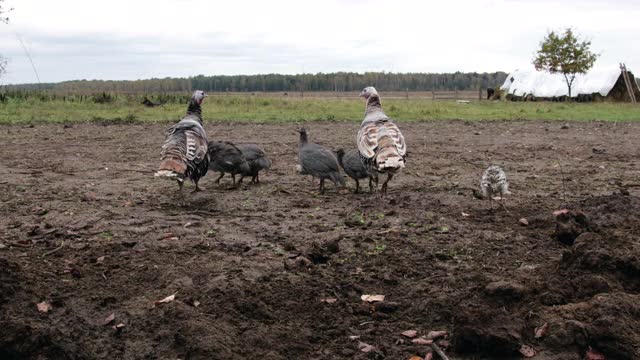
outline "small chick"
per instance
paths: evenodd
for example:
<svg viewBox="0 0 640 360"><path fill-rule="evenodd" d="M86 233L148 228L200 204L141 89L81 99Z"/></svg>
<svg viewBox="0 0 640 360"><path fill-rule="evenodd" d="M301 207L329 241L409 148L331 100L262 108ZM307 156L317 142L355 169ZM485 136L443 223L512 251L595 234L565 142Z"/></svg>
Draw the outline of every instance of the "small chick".
<svg viewBox="0 0 640 360"><path fill-rule="evenodd" d="M504 195L509 195L511 194L508 189L509 185L506 174L502 168L496 165L491 165L483 173L480 183L480 191L473 190L474 196L480 199L489 199L492 205L493 196L500 196L500 199L503 200Z"/></svg>

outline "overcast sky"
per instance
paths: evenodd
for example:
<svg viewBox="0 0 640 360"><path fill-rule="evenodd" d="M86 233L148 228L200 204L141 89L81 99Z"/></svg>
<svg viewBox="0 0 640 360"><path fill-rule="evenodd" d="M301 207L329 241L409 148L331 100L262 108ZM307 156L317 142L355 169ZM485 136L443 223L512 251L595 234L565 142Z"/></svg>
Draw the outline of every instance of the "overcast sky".
<svg viewBox="0 0 640 360"><path fill-rule="evenodd" d="M14 7L8 26L0 23L0 54L9 60L8 71L0 80L3 84L37 82L19 39L29 48L42 83L76 79L138 79L155 77L227 74L288 73L348 71L435 72L471 71L488 72L528 68L538 44L548 30L572 26L582 35L592 40L592 49L602 54L595 67L611 66L623 61L640 76L640 0L537 0L481 0L431 1L388 0L384 1L342 0L305 1L301 0L231 0L223 1L201 0L5 0L4 6Z"/></svg>

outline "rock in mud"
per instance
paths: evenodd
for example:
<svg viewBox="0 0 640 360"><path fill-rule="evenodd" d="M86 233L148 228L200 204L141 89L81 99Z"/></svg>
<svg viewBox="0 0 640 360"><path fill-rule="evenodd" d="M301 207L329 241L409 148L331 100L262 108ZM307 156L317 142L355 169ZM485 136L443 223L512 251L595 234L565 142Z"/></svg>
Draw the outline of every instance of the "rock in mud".
<svg viewBox="0 0 640 360"><path fill-rule="evenodd" d="M287 270L304 269L312 266L313 262L305 256L300 255L295 257L286 259L284 261L284 268Z"/></svg>

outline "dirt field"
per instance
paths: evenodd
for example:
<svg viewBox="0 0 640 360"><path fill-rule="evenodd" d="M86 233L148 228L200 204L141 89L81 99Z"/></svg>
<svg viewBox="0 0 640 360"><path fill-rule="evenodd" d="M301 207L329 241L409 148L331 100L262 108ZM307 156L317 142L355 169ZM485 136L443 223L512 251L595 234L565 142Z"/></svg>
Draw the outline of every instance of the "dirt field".
<svg viewBox="0 0 640 360"><path fill-rule="evenodd" d="M433 330L448 330L448 336L438 342L452 359L519 358L522 344L536 350L536 359L582 359L590 347L610 359L640 359L640 123L569 123L567 129L557 122L436 122L400 124L409 145L408 168L392 181L387 198L332 190L320 196L310 178L295 174L297 146L296 125L206 124L210 138L262 144L275 164L273 170L261 176L262 184L230 189L230 179L216 187L213 173L201 180L206 192L177 196L177 185L153 178L166 125L50 125L0 128L0 359L408 359L415 354L423 357L432 349L400 334L415 329L420 337ZM471 190L490 161L504 166L510 178L512 195L506 203L508 210L489 210L490 203L472 198ZM311 140L332 147L352 147L358 123L307 123ZM384 302L365 304L360 297L364 294L386 294ZM52 307L48 312L39 312L37 304L45 301ZM153 303L176 293L174 302ZM555 217L553 211L565 208L572 211Z"/></svg>

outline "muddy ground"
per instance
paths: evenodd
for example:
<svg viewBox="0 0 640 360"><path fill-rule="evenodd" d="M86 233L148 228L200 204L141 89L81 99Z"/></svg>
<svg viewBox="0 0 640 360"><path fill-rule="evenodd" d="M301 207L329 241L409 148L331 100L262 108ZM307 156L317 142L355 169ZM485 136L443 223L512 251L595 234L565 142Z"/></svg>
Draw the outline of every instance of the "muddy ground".
<svg viewBox="0 0 640 360"><path fill-rule="evenodd" d="M206 192L177 195L177 185L153 177L167 124L129 125L104 124L13 126L0 127L0 359L407 359L416 355L423 357L432 349L401 335L405 330L416 330L419 338L434 330L447 330L448 336L437 341L452 359L520 358L522 344L535 350L537 359L576 359L603 354L608 359L640 359L640 123L599 123L517 122L433 122L401 124L409 147L408 168L392 181L386 198L341 190L319 195L311 179L295 173L297 146L296 125L206 124L211 139L255 142L266 148L275 168L261 176L262 184L231 189L229 178L217 187L213 173L201 180ZM502 165L510 177L512 194L506 202L507 210L491 210L489 203L470 196L483 168L492 163ZM357 123L327 122L307 124L311 140L334 148L353 146ZM368 304L360 299L363 294L386 294L385 302ZM52 308L41 313L36 304L46 302ZM153 304L175 293L173 302ZM553 211L565 208L571 211L554 217Z"/></svg>

